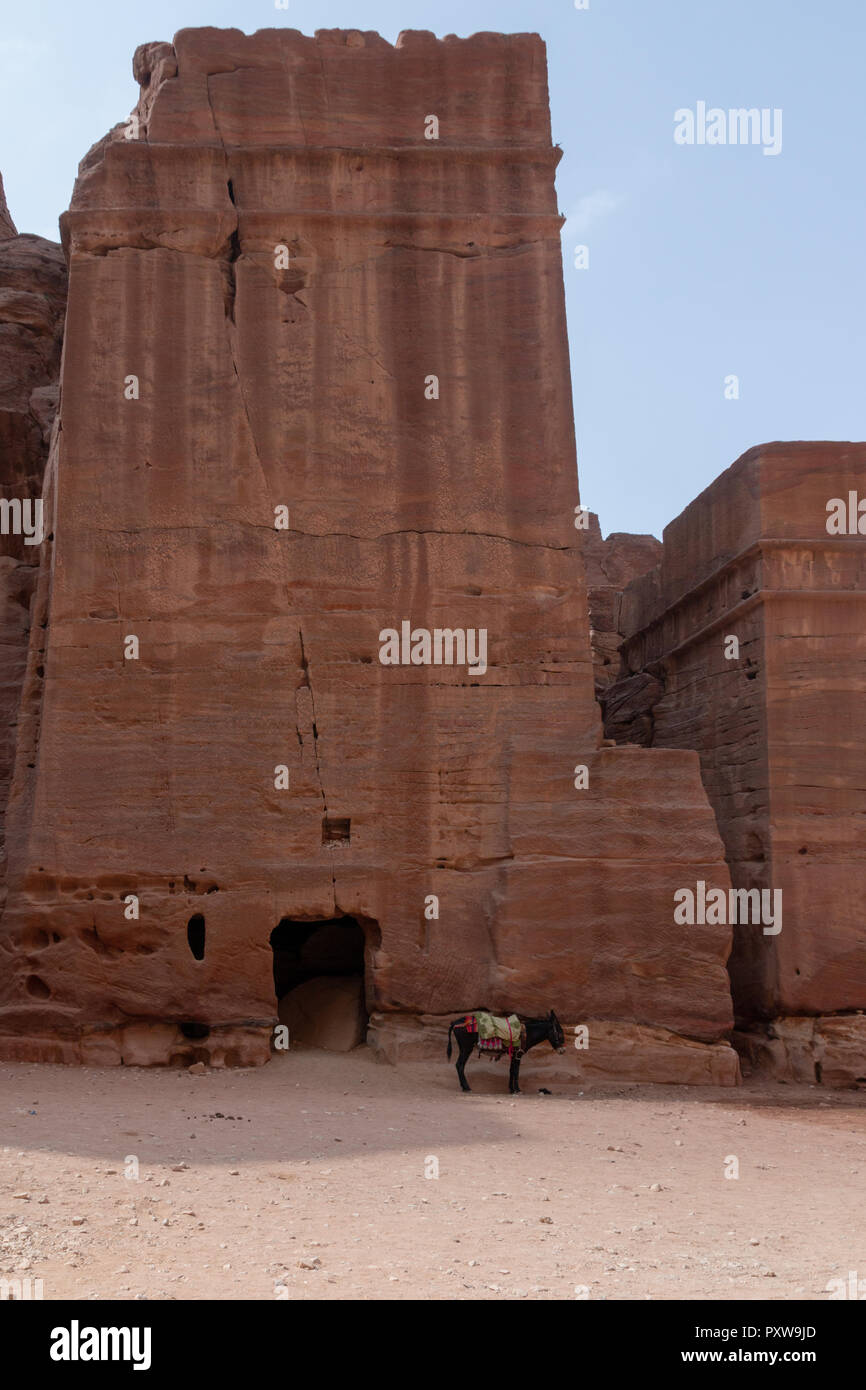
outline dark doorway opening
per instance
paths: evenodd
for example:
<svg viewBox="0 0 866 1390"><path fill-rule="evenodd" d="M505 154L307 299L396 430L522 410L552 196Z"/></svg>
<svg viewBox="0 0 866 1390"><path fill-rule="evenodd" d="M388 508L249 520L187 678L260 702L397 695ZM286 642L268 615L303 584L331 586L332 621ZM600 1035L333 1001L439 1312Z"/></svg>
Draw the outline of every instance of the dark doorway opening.
<svg viewBox="0 0 866 1390"><path fill-rule="evenodd" d="M205 920L203 915L196 913L189 919L187 930L188 943L195 960L203 960L205 951Z"/></svg>
<svg viewBox="0 0 866 1390"><path fill-rule="evenodd" d="M368 1019L365 998L365 960L366 936L364 926L355 917L344 917L315 921L283 918L270 934L270 942L273 952L273 977L280 1021L289 1026L290 1044L301 1043L334 1051L347 1051L364 1041Z"/></svg>
<svg viewBox="0 0 866 1390"><path fill-rule="evenodd" d="M271 933L270 942L273 949L273 965L275 992L279 1000L303 982L318 976L339 976L356 975L364 977L365 930L355 918L346 916L322 921L303 921L284 918Z"/></svg>
<svg viewBox="0 0 866 1390"><path fill-rule="evenodd" d="M202 1040L208 1038L210 1034L210 1029L207 1025L196 1022L184 1022L179 1025L182 1035L186 1038L192 1040Z"/></svg>

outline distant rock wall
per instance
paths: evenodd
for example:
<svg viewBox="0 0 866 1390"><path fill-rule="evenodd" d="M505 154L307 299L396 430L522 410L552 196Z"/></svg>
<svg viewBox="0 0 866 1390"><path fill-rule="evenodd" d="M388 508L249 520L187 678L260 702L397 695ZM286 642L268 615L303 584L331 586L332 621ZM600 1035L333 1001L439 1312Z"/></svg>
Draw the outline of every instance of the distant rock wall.
<svg viewBox="0 0 866 1390"><path fill-rule="evenodd" d="M41 501L52 426L58 405L61 350L67 283L66 263L60 245L34 235L18 235L8 211L0 178L0 461L0 498L5 509L0 530L0 895L4 891L6 860L3 826L18 737L19 709L33 615L33 603L41 564L49 564L50 548L47 513L43 512L42 543L38 541L36 501ZM29 539L21 528L29 522Z"/></svg>
<svg viewBox="0 0 866 1390"><path fill-rule="evenodd" d="M761 1020L778 1020L775 1046L763 1050L764 1060L782 1057L794 1016L852 1014L866 1007L866 834L866 742L862 736L866 706L866 535L858 531L857 499L866 507L866 445L837 443L767 444L746 453L665 529L661 566L628 586L622 602L624 677L605 693L606 734L613 738L699 752L703 779L718 821L734 886L782 891L782 931L766 933L762 924L736 926L730 966L737 1016L745 1028ZM866 1077L866 1032L852 1025L843 1050L850 1067L825 1066L824 1076ZM828 501L854 496L852 533L828 531ZM834 1038L839 1028L815 1019L809 1038ZM821 1073L821 1052L816 1040L814 1059Z"/></svg>
<svg viewBox="0 0 866 1390"><path fill-rule="evenodd" d="M587 513L587 530L580 532L586 576L596 696L600 700L610 684L619 678L621 661L619 648L624 636L621 612L623 591L630 581L643 575L661 562L662 544L656 537L648 534L613 533L603 539L597 514Z"/></svg>

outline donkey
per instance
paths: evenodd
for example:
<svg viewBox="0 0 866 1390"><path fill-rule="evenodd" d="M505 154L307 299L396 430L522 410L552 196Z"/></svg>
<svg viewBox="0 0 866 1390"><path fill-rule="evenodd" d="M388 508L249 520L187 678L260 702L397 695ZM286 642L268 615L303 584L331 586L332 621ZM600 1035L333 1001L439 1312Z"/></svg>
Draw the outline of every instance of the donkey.
<svg viewBox="0 0 866 1390"><path fill-rule="evenodd" d="M519 1081L520 1062L524 1054L539 1043L547 1040L557 1053L565 1053L563 1028L552 1009L546 1018L530 1018L518 1015L525 1038L523 1049L515 1048L511 1056L509 1079L509 1093L520 1094ZM446 1058L452 1059L452 1033L456 1037L459 1050L456 1068L462 1092L469 1093L470 1089L465 1077L465 1064L478 1042L477 1034L468 1032L464 1017L454 1021L449 1028Z"/></svg>

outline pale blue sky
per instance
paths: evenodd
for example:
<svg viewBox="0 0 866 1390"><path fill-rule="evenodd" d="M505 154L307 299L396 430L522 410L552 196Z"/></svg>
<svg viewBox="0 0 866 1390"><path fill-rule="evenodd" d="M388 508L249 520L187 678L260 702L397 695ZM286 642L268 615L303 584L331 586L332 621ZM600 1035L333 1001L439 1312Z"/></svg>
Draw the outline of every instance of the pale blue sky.
<svg viewBox="0 0 866 1390"><path fill-rule="evenodd" d="M582 499L600 514L603 531L660 529L748 446L774 439L866 439L864 275L866 0L590 0L589 11L577 11L572 0L290 0L288 11L276 9L272 0L154 0L139 6L101 0L0 0L0 158L10 209L19 229L57 238L57 217L68 203L78 161L91 144L128 113L138 96L130 64L135 46L197 24L255 29L285 25L310 33L328 27L375 29L393 41L404 27L467 35L480 30L539 31L548 44L554 139L565 151L558 173L559 208L570 217L563 236ZM673 141L674 112L702 101L717 107L782 108L783 148L776 158L752 146L679 147ZM590 269L573 269L574 244L590 245ZM730 373L740 378L740 400L725 400L724 381Z"/></svg>

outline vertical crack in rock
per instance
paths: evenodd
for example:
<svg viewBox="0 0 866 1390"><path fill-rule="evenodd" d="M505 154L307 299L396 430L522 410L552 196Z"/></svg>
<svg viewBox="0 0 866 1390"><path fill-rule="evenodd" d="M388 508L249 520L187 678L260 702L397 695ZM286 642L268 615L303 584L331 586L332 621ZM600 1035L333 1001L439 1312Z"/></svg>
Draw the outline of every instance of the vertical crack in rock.
<svg viewBox="0 0 866 1390"><path fill-rule="evenodd" d="M235 214L235 223L228 242L228 252L225 263L226 273L225 302L226 316L231 325L236 325L235 309L237 293L237 281L236 266L241 254L238 218ZM231 202L235 207L232 180L227 179L227 189Z"/></svg>
<svg viewBox="0 0 866 1390"><path fill-rule="evenodd" d="M220 130L210 88L210 74L206 78L207 97L215 133L223 150L226 176L226 186L229 199L235 211L234 226L229 238L227 255L225 259L226 279L225 301L229 348L233 367L238 383L238 387L254 453L263 477L266 496L269 492L268 481L258 449L249 408L239 370L235 343L236 329L235 309L237 293L237 277L236 266L242 254L239 231L239 219L233 181L229 174L229 162L228 151Z"/></svg>
<svg viewBox="0 0 866 1390"><path fill-rule="evenodd" d="M236 265L242 255L237 219L230 237L223 262L226 277L225 296L225 315L229 352L234 373L237 381L240 400L247 426L253 452L263 479L265 496L270 498L270 487L258 447L252 419L239 367L236 339L237 333L235 310L237 291ZM234 203L231 179L226 179L230 197Z"/></svg>
<svg viewBox="0 0 866 1390"><path fill-rule="evenodd" d="M309 688L312 720L313 747L316 773L323 804L323 813L326 818L329 810L322 778L318 749L318 733L315 697L312 685L310 666L306 653L302 630L298 629L303 677L300 688ZM332 863L331 870L334 903L333 909L336 914L336 879Z"/></svg>
<svg viewBox="0 0 866 1390"><path fill-rule="evenodd" d="M320 46L319 51L319 57L322 80L322 88L325 99L326 110L329 118L331 114L330 95L328 89L327 76L327 72L324 59L324 55Z"/></svg>
<svg viewBox="0 0 866 1390"><path fill-rule="evenodd" d="M210 86L210 82L212 74L206 72L205 77L206 91L208 103L215 133L227 159L227 152L224 140L220 130L212 98Z"/></svg>

